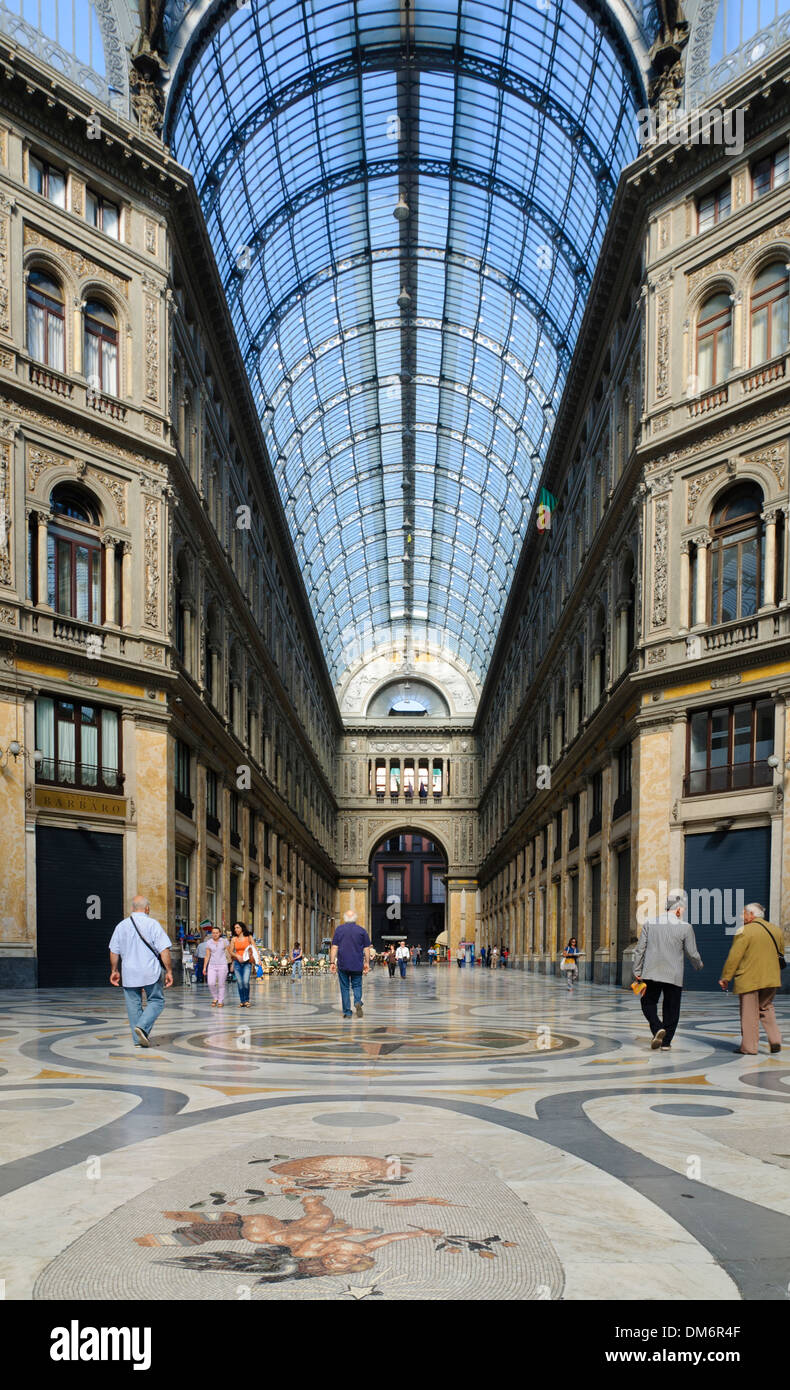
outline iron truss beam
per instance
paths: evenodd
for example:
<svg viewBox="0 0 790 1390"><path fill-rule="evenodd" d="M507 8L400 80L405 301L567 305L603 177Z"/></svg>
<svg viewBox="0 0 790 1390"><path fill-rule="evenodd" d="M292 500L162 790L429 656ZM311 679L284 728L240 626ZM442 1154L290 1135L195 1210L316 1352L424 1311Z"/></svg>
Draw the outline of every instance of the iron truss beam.
<svg viewBox="0 0 790 1390"><path fill-rule="evenodd" d="M336 82L346 81L360 73L394 71L412 68L420 72L453 73L478 79L519 98L561 129L588 165L596 181L611 200L616 184L605 154L599 150L583 125L556 97L518 72L461 49L418 45L408 51L404 45L355 48L323 64L314 65L264 98L247 116L225 143L208 171L199 190L201 201L207 192L219 186L229 166L238 160L246 143L292 105ZM171 142L179 103L173 100L167 138ZM641 97L635 88L635 106L641 105Z"/></svg>

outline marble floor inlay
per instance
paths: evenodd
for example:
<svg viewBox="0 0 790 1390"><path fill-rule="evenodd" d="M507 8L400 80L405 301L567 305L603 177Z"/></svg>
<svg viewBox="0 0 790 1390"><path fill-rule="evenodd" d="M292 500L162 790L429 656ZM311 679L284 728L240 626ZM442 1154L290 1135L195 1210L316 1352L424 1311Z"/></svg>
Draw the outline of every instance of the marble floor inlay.
<svg viewBox="0 0 790 1390"><path fill-rule="evenodd" d="M364 1019L342 1020L335 980L258 981L249 1010L239 1010L232 991L219 1017L204 989L173 988L147 1051L134 1047L118 991L6 991L0 999L0 1229L7 1299L203 1299L558 1300L785 1300L790 1282L790 1193L787 1186L790 1073L787 1053L736 1056L737 1004L731 996L687 993L672 1052L652 1052L640 1007L629 991L581 983L571 995L560 980L515 972L420 967L402 981L377 971L366 981ZM790 1037L790 997L777 1000L779 1024Z"/></svg>

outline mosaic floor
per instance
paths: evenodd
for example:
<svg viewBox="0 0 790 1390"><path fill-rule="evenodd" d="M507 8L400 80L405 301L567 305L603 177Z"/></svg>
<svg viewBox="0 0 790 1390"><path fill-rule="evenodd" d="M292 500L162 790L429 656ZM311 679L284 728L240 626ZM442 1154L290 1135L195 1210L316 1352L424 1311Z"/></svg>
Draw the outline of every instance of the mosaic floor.
<svg viewBox="0 0 790 1390"><path fill-rule="evenodd" d="M739 1037L734 997L688 994L672 1052L650 1052L647 1028L632 993L582 984L570 995L561 981L514 972L420 967L403 981L375 971L366 983L364 1020L343 1021L333 979L265 980L255 984L251 1009L241 1011L231 990L224 1011L212 1010L206 988L171 990L148 1052L133 1046L121 997L114 991L9 991L0 995L0 1245L6 1299L129 1298L247 1299L516 1300L785 1300L790 1276L790 996L777 1004L789 1049L777 1055L733 1056Z"/></svg>

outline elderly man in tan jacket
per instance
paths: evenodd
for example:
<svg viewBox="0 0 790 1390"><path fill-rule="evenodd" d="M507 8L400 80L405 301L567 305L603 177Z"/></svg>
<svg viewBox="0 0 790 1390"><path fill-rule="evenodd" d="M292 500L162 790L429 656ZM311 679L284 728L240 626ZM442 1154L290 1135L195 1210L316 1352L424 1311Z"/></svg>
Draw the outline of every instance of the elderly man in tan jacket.
<svg viewBox="0 0 790 1390"><path fill-rule="evenodd" d="M773 1054L781 1051L781 1037L776 1020L773 1001L777 988L781 987L780 956L785 953L782 929L764 919L764 908L758 903L749 903L743 910L743 925L736 933L719 982L725 992L730 980L734 980L734 989L739 998L742 1042L735 1052L746 1055L757 1055L759 1043L759 1024L763 1024Z"/></svg>

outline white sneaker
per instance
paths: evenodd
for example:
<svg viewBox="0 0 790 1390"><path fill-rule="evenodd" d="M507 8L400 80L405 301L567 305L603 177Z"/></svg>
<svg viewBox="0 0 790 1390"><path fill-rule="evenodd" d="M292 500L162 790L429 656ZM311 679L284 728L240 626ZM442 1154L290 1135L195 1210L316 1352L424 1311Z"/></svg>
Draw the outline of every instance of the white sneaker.
<svg viewBox="0 0 790 1390"><path fill-rule="evenodd" d="M666 1029L660 1028L653 1037L651 1043L651 1050L657 1050L660 1048L666 1033Z"/></svg>

